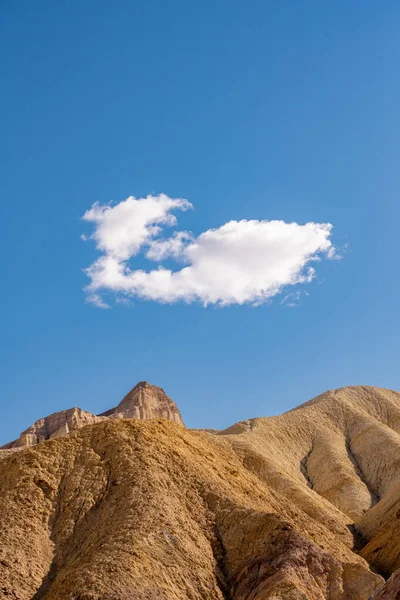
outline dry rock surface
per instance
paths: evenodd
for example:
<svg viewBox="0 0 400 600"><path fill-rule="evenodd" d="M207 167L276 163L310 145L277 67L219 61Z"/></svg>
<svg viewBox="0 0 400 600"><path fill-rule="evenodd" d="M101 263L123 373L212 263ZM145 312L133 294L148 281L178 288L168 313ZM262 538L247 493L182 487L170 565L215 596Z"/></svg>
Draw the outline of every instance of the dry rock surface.
<svg viewBox="0 0 400 600"><path fill-rule="evenodd" d="M173 401L160 387L154 386L144 381L137 384L123 399L118 406L107 411L98 416L77 407L55 413L40 419L20 434L19 438L3 446L4 449L33 446L43 441L62 436L90 424L102 421L108 418L128 418L147 419L161 418L170 420L183 425L179 409Z"/></svg>
<svg viewBox="0 0 400 600"><path fill-rule="evenodd" d="M115 418L132 418L150 420L148 419L161 418L166 419L183 425L182 417L178 408L173 400L166 394L162 388L150 384L146 382L140 382L128 393L116 407L107 411L100 416Z"/></svg>
<svg viewBox="0 0 400 600"><path fill-rule="evenodd" d="M19 600L388 600L400 599L400 393L371 387L350 387L328 392L281 416L243 421L223 431L197 431L184 428L178 408L162 389L143 382L137 385L116 407L97 417L76 408L41 419L0 452L0 598Z"/></svg>

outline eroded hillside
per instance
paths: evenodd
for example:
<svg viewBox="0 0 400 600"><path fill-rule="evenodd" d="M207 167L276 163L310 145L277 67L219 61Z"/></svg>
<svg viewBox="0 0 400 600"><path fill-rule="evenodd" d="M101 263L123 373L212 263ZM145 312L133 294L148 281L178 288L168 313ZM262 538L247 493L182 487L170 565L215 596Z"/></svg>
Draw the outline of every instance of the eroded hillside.
<svg viewBox="0 0 400 600"><path fill-rule="evenodd" d="M400 590L399 578L395 571L399 568L400 460L400 394L375 388L355 387L329 392L282 416L244 421L222 432L193 431L165 419L104 418L28 448L2 450L0 466L0 597L22 600L214 600L318 599L342 600L394 599ZM152 410L158 410L154 394L151 400Z"/></svg>

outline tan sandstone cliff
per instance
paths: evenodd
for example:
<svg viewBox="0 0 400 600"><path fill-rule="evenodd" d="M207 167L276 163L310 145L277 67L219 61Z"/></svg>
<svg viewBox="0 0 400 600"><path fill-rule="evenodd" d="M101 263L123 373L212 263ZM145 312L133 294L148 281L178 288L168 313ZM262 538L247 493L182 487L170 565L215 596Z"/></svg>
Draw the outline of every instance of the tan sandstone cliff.
<svg viewBox="0 0 400 600"><path fill-rule="evenodd" d="M105 416L113 418L134 418L147 420L157 418L163 418L183 425L182 417L178 408L175 403L165 392L162 388L152 385L145 381L137 384L122 400L116 407L107 411L99 416Z"/></svg>
<svg viewBox="0 0 400 600"><path fill-rule="evenodd" d="M171 418L146 420L119 418L118 413L151 417L142 405L150 389L142 386L97 422L32 447L0 451L0 598L27 600L325 600L391 600L400 597L399 555L398 532L400 505L400 393L369 387L352 387L328 392L284 415L241 422L222 432L189 431ZM165 415L174 413L161 394L159 401ZM157 412L158 393L152 395L151 410Z"/></svg>
<svg viewBox="0 0 400 600"><path fill-rule="evenodd" d="M89 424L99 422L108 418L134 418L147 420L161 417L184 425L179 410L170 397L165 393L163 389L144 381L138 383L123 399L116 407L105 412L98 416L77 407L55 413L40 419L20 434L19 438L3 446L3 449L29 446L33 446L41 442L68 434Z"/></svg>

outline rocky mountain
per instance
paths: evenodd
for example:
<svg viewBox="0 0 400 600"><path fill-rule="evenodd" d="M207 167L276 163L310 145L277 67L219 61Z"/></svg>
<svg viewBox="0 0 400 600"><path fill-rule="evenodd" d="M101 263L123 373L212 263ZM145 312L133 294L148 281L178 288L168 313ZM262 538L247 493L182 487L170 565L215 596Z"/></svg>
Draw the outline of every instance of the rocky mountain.
<svg viewBox="0 0 400 600"><path fill-rule="evenodd" d="M77 407L55 413L38 420L27 429L20 434L19 438L3 446L3 449L29 446L33 446L41 442L67 434L86 425L101 421L102 419L89 412L84 411Z"/></svg>
<svg viewBox="0 0 400 600"><path fill-rule="evenodd" d="M3 446L3 449L32 446L46 440L62 436L89 424L99 422L108 418L128 418L147 419L161 418L170 420L184 425L178 408L169 396L165 393L163 389L144 381L138 383L123 399L117 406L97 416L76 407L55 413L40 419L20 434L19 438Z"/></svg>
<svg viewBox="0 0 400 600"><path fill-rule="evenodd" d="M33 436L0 451L0 598L28 600L393 600L400 597L400 393L371 387L350 387L328 392L281 416L247 420L220 432L188 430L182 425L178 409L161 389L141 383L116 408L90 420L84 411L63 417L58 428L53 415L34 424Z"/></svg>
<svg viewBox="0 0 400 600"><path fill-rule="evenodd" d="M134 418L147 420L157 418L167 419L183 425L182 417L178 408L171 398L166 394L162 388L150 384L145 381L137 384L122 400L116 407L105 412L99 415L114 418Z"/></svg>

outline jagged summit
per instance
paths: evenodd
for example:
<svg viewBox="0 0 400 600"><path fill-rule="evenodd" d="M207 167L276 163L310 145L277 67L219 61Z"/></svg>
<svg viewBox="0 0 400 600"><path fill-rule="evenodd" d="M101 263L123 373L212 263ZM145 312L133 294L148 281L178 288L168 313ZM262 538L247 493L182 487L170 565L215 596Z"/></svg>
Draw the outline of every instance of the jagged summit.
<svg viewBox="0 0 400 600"><path fill-rule="evenodd" d="M184 425L179 410L174 402L165 392L162 388L151 384L146 381L141 381L128 393L116 407L109 410L99 416L118 418L136 418L141 419L164 418Z"/></svg>
<svg viewBox="0 0 400 600"><path fill-rule="evenodd" d="M3 449L29 446L33 446L48 439L62 436L67 434L86 425L101 421L101 418L78 407L68 409L54 413L38 420L20 434L19 438L2 446Z"/></svg>
<svg viewBox="0 0 400 600"><path fill-rule="evenodd" d="M1 446L5 449L32 446L44 441L65 435L84 426L110 418L132 418L148 420L162 418L184 425L180 412L173 400L166 394L164 390L145 381L141 381L127 394L117 406L97 416L78 407L56 412L33 423L29 428L22 432L18 439Z"/></svg>

